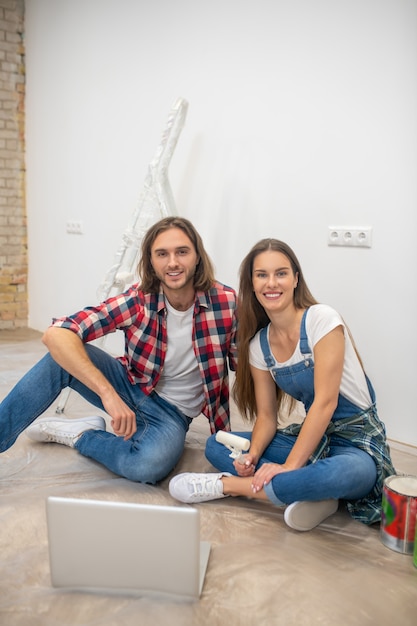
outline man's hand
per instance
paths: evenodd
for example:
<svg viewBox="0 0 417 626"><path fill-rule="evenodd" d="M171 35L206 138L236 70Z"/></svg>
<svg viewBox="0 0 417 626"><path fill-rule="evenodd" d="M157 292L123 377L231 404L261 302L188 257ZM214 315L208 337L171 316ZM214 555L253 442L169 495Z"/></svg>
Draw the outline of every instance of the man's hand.
<svg viewBox="0 0 417 626"><path fill-rule="evenodd" d="M123 436L124 440L127 440L133 436L137 429L136 422L136 415L126 404L114 390L102 395L101 398L105 411L111 416L111 425L115 434L119 436Z"/></svg>
<svg viewBox="0 0 417 626"><path fill-rule="evenodd" d="M80 338L70 330L57 327L49 327L43 336L43 340L50 352L53 359L62 367L100 397L104 408L111 418L111 424L115 434L119 436L123 436L126 441L136 432L136 415L126 404L100 370L91 361Z"/></svg>

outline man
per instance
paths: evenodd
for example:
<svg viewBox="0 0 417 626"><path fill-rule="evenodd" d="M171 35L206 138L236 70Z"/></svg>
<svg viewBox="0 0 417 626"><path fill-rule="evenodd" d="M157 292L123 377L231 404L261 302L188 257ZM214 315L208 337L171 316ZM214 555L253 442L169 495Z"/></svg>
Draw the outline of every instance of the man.
<svg viewBox="0 0 417 626"><path fill-rule="evenodd" d="M65 444L102 464L115 473L131 480L153 484L167 476L182 456L186 433L193 418L202 412L208 418L211 432L230 430L229 411L228 363L234 371L236 363L236 295L234 290L215 281L212 264L205 250L200 236L188 220L178 217L167 217L154 224L144 237L138 269L140 282L119 295L67 317L55 320L42 337L49 353L22 378L0 405L0 452L8 449L24 429L32 440ZM64 387L69 387L110 416L113 433L106 431L106 422L100 417L69 419L53 416L33 421L50 406ZM125 355L117 358L88 343L118 329L125 334Z"/></svg>

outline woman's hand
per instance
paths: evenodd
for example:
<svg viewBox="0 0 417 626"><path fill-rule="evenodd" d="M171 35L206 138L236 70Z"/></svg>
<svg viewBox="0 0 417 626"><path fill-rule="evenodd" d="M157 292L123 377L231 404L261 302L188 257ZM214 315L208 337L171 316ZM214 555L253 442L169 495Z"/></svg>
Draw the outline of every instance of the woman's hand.
<svg viewBox="0 0 417 626"><path fill-rule="evenodd" d="M273 477L280 473L282 473L290 470L284 467L286 466L274 463L265 463L258 469L254 475L252 483L252 490L256 493L260 491L267 484L271 481Z"/></svg>
<svg viewBox="0 0 417 626"><path fill-rule="evenodd" d="M240 477L246 477L253 476L255 472L255 468L257 463L257 459L249 453L241 456L240 459L236 459L233 464L237 472Z"/></svg>

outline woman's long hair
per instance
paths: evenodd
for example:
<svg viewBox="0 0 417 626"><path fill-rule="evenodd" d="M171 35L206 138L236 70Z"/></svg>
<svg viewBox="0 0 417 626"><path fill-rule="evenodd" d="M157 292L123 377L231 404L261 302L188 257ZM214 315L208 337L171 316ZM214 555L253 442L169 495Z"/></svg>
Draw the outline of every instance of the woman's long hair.
<svg viewBox="0 0 417 626"><path fill-rule="evenodd" d="M137 270L140 280L140 289L145 292L152 293L158 293L160 288L160 282L154 271L151 261L151 252L153 243L160 234L172 228L177 228L183 231L192 243L199 258L194 277L194 286L195 290L207 291L212 287L215 281L214 270L211 260L206 252L200 235L190 221L184 218L176 216L170 216L162 219L155 223L147 232L142 242L141 255Z"/></svg>
<svg viewBox="0 0 417 626"><path fill-rule="evenodd" d="M270 250L284 254L289 260L294 276L298 276L298 283L294 292L294 304L297 309L304 309L318 303L311 293L305 281L301 267L293 250L285 243L275 239L267 238L256 243L241 263L240 271L237 342L238 348L238 363L233 390L233 397L243 417L252 423L256 416L256 404L253 380L250 372L249 357L249 343L256 333L262 328L267 326L270 321L264 309L255 296L253 289L253 267L255 258L260 254ZM296 402L291 399L277 387L277 414L286 407L290 410Z"/></svg>

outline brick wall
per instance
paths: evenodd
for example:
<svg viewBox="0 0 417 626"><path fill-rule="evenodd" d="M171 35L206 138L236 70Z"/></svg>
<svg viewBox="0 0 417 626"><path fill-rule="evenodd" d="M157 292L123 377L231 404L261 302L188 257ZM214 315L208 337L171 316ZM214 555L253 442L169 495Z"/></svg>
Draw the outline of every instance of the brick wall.
<svg viewBox="0 0 417 626"><path fill-rule="evenodd" d="M23 31L24 27L24 0L0 0L0 330L26 327L28 312L27 287L27 242L25 200L24 117L25 80Z"/></svg>

